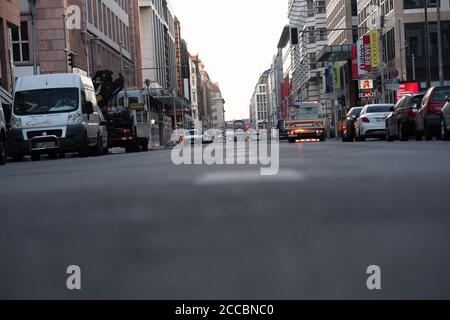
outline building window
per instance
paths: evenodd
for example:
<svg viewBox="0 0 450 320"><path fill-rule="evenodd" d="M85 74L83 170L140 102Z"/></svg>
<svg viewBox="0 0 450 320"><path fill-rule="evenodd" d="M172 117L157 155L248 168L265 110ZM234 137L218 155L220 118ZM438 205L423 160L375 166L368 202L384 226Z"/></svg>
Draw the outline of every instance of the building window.
<svg viewBox="0 0 450 320"><path fill-rule="evenodd" d="M26 21L22 21L20 27L21 28L13 27L11 30L12 39L13 57L14 62L30 62L30 51L28 31L28 24Z"/></svg>

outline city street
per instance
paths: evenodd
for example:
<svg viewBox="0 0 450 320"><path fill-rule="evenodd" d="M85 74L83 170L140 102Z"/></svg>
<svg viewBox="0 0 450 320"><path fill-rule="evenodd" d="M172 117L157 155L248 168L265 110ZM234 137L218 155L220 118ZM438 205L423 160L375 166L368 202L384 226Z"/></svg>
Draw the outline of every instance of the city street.
<svg viewBox="0 0 450 320"><path fill-rule="evenodd" d="M450 298L450 143L441 141L425 142L378 142L347 143L330 141L323 143L280 144L280 173L276 176L260 177L257 166L174 166L169 150L131 154L113 154L103 157L77 158L9 163L0 169L0 299L24 298L99 299L313 299ZM66 267L77 264L82 269L82 291L69 291L66 287ZM368 291L366 268L371 265L380 265L382 273L382 291Z"/></svg>

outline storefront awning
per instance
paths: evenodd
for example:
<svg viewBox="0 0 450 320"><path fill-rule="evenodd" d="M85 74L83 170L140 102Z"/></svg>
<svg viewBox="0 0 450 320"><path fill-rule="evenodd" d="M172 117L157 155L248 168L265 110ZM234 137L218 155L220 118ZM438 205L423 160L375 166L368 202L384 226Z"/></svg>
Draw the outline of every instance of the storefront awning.
<svg viewBox="0 0 450 320"><path fill-rule="evenodd" d="M330 61L332 56L336 57L335 58L335 61L347 61L352 59L352 45L336 45L334 46L326 46L320 51L316 54L316 60L319 62L325 62Z"/></svg>

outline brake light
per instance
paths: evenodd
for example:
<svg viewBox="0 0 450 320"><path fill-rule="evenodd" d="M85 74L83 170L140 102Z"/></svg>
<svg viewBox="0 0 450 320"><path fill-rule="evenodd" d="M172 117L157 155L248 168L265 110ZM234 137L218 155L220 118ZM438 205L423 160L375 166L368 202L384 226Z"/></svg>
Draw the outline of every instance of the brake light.
<svg viewBox="0 0 450 320"><path fill-rule="evenodd" d="M363 123L370 123L370 120L366 117L362 117L361 119Z"/></svg>

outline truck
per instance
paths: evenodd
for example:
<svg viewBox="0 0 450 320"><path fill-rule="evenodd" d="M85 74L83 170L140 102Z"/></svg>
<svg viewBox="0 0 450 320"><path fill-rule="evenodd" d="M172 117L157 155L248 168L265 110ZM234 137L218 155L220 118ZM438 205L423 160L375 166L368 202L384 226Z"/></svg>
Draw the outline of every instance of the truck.
<svg viewBox="0 0 450 320"><path fill-rule="evenodd" d="M314 102L306 102L304 103L299 103L292 107L289 117L284 123L288 138L289 143L294 143L299 140L312 139L317 139L322 142L326 140L327 135L326 120L322 112L322 107L320 103Z"/></svg>
<svg viewBox="0 0 450 320"><path fill-rule="evenodd" d="M124 148L127 153L143 151L145 152L149 150L149 144L151 136L152 121L152 117L149 111L149 107L141 88L126 88L118 93L115 104L109 112L107 112L106 117L110 124L108 128L109 146Z"/></svg>
<svg viewBox="0 0 450 320"><path fill-rule="evenodd" d="M117 147L124 148L127 153L143 151L148 151L151 134L152 121L149 110L150 107L146 100L142 89L134 87L132 88L125 88L123 75L119 73L119 77L113 82L112 72L108 70L104 70L96 73L93 79L97 94L98 103L104 114L107 122L108 142L109 149Z"/></svg>

